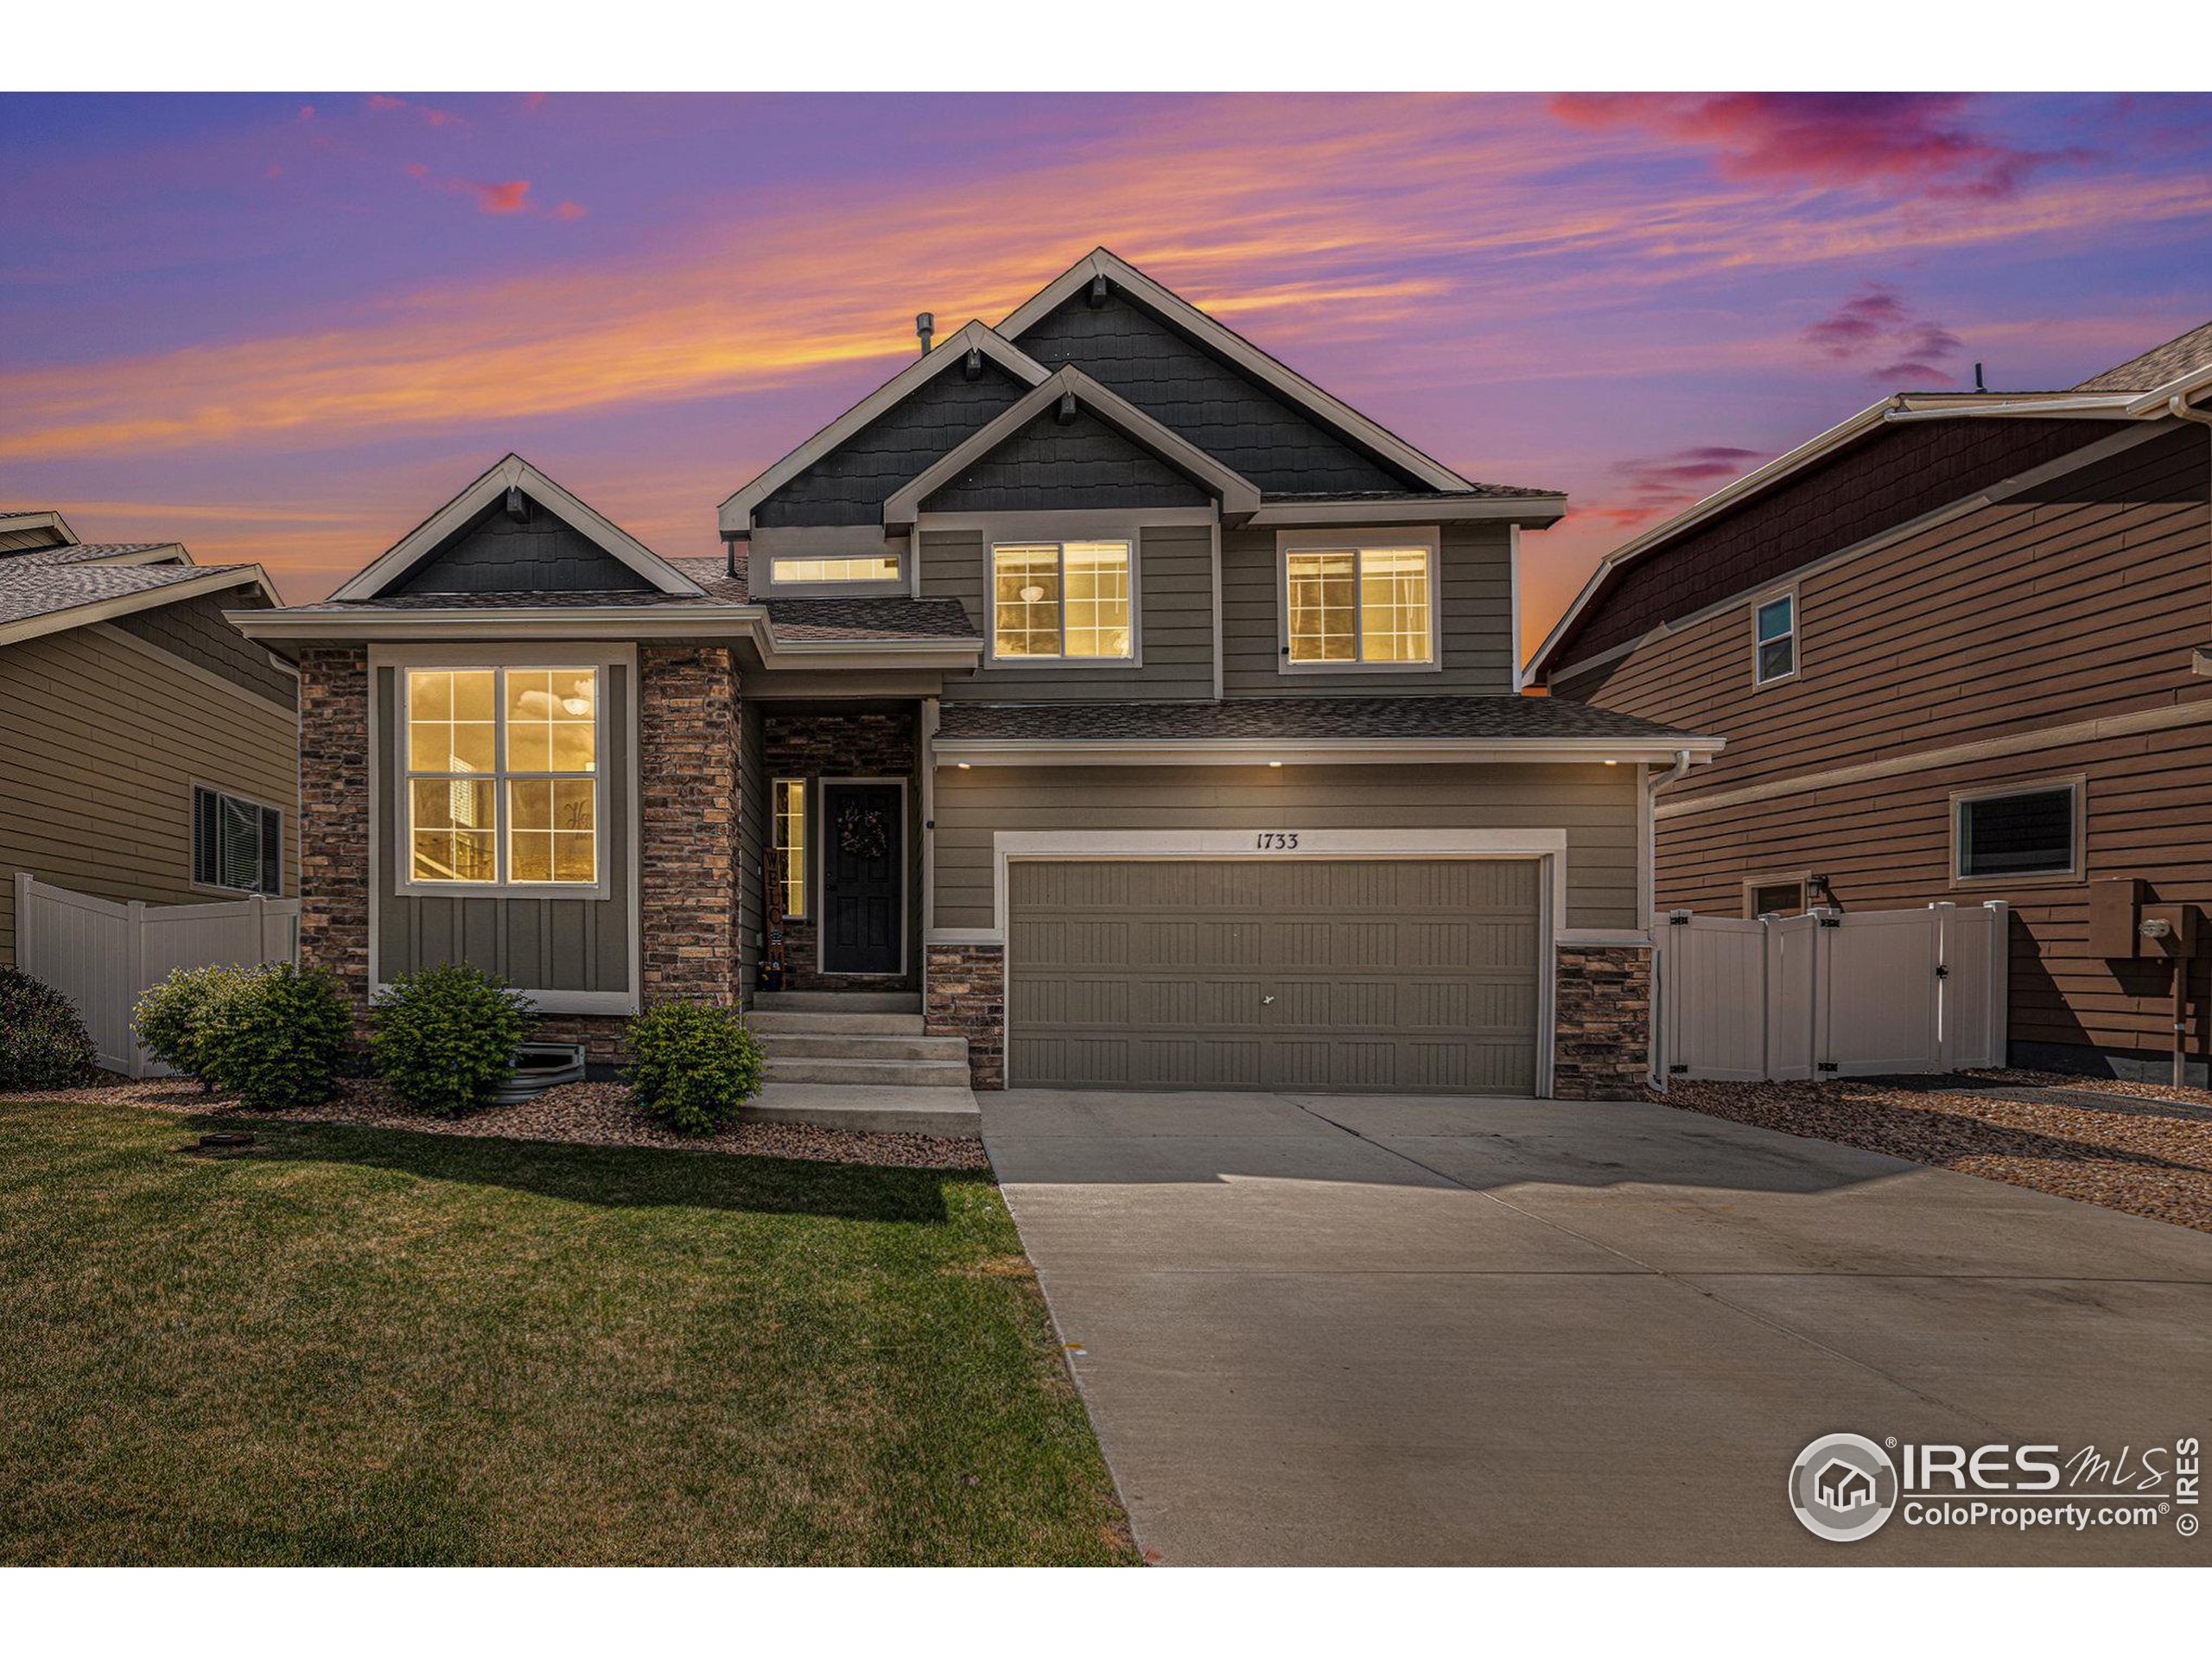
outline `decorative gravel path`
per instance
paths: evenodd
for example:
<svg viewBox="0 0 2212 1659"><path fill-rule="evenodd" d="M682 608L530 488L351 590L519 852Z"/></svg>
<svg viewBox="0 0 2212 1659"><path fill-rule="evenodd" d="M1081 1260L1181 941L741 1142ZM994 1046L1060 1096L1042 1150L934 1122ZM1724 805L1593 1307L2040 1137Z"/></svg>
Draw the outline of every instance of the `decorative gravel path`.
<svg viewBox="0 0 2212 1659"><path fill-rule="evenodd" d="M2005 1069L1941 1077L1860 1078L1820 1083L1679 1082L1649 1098L1684 1109L1848 1145L2212 1232L2212 1091Z"/></svg>
<svg viewBox="0 0 2212 1659"><path fill-rule="evenodd" d="M203 1093L196 1085L172 1078L128 1080L115 1077L93 1086L68 1090L15 1091L9 1097L34 1102L109 1103L187 1115L233 1114L281 1122L337 1123L444 1135L742 1154L871 1166L976 1170L990 1167L979 1140L902 1134L873 1134L785 1124L746 1123L710 1136L683 1136L647 1122L631 1107L628 1086L615 1083L587 1083L559 1086L521 1104L488 1108L451 1121L404 1105L372 1081L346 1080L329 1102L278 1113L249 1113L227 1095Z"/></svg>

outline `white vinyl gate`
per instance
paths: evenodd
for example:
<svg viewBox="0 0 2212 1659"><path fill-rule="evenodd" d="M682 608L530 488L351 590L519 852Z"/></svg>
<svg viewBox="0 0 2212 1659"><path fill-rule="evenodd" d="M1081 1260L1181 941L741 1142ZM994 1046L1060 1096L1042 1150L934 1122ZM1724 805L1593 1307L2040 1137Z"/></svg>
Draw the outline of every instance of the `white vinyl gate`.
<svg viewBox="0 0 2212 1659"><path fill-rule="evenodd" d="M1925 909L1743 919L1675 912L1653 918L1659 950L1659 1039L1654 1056L1655 1077L1732 1080L1781 1080L1951 1071L2004 1065L2006 1047L2007 906L1997 901L1974 907L1938 903Z"/></svg>
<svg viewBox="0 0 2212 1659"><path fill-rule="evenodd" d="M74 1004L92 1037L99 1065L133 1077L168 1075L170 1070L140 1049L130 1031L130 1015L140 994L178 967L246 966L295 959L300 901L257 897L206 904L165 906L104 899L38 881L26 873L17 874L16 960L22 971L62 992Z"/></svg>

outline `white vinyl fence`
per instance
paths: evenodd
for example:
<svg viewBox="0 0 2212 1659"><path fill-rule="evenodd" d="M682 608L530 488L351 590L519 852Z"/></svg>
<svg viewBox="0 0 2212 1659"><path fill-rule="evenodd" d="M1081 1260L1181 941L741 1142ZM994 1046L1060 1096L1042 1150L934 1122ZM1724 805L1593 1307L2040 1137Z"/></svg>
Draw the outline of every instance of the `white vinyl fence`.
<svg viewBox="0 0 2212 1659"><path fill-rule="evenodd" d="M176 968L211 965L251 966L295 958L300 901L256 897L207 904L161 906L111 901L38 881L26 873L17 874L16 957L20 969L67 995L88 1026L102 1067L133 1077L168 1075L168 1069L140 1049L130 1032L130 1014L139 995Z"/></svg>
<svg viewBox="0 0 2212 1659"><path fill-rule="evenodd" d="M1938 903L1926 909L1738 919L1677 912L1655 918L1660 1006L1654 1066L1656 1079L1781 1080L1951 1071L2004 1065L2006 1049L2007 906L1997 901L1974 907Z"/></svg>

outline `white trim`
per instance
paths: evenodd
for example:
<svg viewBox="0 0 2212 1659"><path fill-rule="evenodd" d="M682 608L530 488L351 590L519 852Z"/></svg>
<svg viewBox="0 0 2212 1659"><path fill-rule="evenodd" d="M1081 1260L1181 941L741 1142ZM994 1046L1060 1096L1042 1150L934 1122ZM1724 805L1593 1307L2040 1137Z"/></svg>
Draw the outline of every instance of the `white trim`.
<svg viewBox="0 0 2212 1659"><path fill-rule="evenodd" d="M819 820L815 861L815 925L817 974L843 978L886 979L903 978L912 969L912 928L910 922L912 848L907 845L912 816L908 779L902 776L817 777L816 794ZM896 912L899 932L899 966L895 971L875 973L826 967L829 896L826 880L826 860L829 849L829 798L833 786L894 786L899 790L899 854L897 862L899 887Z"/></svg>
<svg viewBox="0 0 2212 1659"><path fill-rule="evenodd" d="M1309 414L1440 491L1469 491L1471 483L1298 374L1206 314L1101 246L1078 262L1002 321L998 332L1014 340L1095 277L1102 275L1145 308L1171 321Z"/></svg>
<svg viewBox="0 0 2212 1659"><path fill-rule="evenodd" d="M499 497L517 487L662 593L700 597L704 590L643 544L517 454L510 454L329 596L334 601L349 601L373 598Z"/></svg>
<svg viewBox="0 0 2212 1659"><path fill-rule="evenodd" d="M293 811L196 775L188 778L188 886L194 891L238 897L259 897L280 899L285 896L289 866L293 861L287 856L293 822ZM200 881L198 878L198 839L200 823L196 797L202 791L262 812L273 811L277 814L278 886L274 893Z"/></svg>
<svg viewBox="0 0 2212 1659"><path fill-rule="evenodd" d="M12 533L49 528L59 532L64 539L60 545L82 545L81 542L58 511L34 510L0 515L0 533Z"/></svg>
<svg viewBox="0 0 2212 1659"><path fill-rule="evenodd" d="M1723 740L1702 737L1656 736L1647 739L1166 739L1161 740L938 739L938 766L1267 766L1275 762L1304 766L1510 763L1599 765L1609 760L1624 764L1670 762L1684 748L1706 760L1724 747Z"/></svg>
<svg viewBox="0 0 2212 1659"><path fill-rule="evenodd" d="M1654 941L1649 931L1630 929L1562 928L1554 931L1554 940L1556 948L1594 947L1599 946L1652 948Z"/></svg>
<svg viewBox="0 0 2212 1659"><path fill-rule="evenodd" d="M983 549L984 626L982 671L1036 669L1049 671L1134 671L1142 668L1142 627L1141 530L1133 526L1082 536L1025 537L1008 531L1002 540L986 540ZM1127 548L1130 652L1120 657L1072 657L1065 654L1068 599L1066 590L1065 553L1070 540L1122 544ZM1058 550L1061 654L1053 656L1000 656L996 650L996 553L1001 546L1052 546Z"/></svg>
<svg viewBox="0 0 2212 1659"><path fill-rule="evenodd" d="M1993 784L1950 791L1948 798L1948 886L1955 889L1983 890L2003 887L2077 885L2086 881L2087 798L2088 780L2085 772L2062 776ZM2066 869L2001 873L1975 876L1965 874L1960 868L1961 808L1972 803L2009 797L2056 793L2062 790L2071 792L2069 864Z"/></svg>
<svg viewBox="0 0 2212 1659"><path fill-rule="evenodd" d="M1225 668L1224 652L1224 623L1223 532L1217 518L1211 525L1209 544L1211 611L1211 696L1217 702L1224 697Z"/></svg>
<svg viewBox="0 0 2212 1659"><path fill-rule="evenodd" d="M882 520L887 533L912 529L921 516L922 505L969 467L993 452L1066 397L1216 493L1222 516L1241 520L1258 510L1259 489L1243 476L1071 365L1059 369L893 493L884 504Z"/></svg>
<svg viewBox="0 0 2212 1659"><path fill-rule="evenodd" d="M995 929L932 929L925 933L925 944L934 945L983 945L1003 946L1006 942L1004 932Z"/></svg>
<svg viewBox="0 0 2212 1659"><path fill-rule="evenodd" d="M149 657L210 688L219 690L245 701L262 712L273 713L289 720L296 727L299 721L296 687L290 705L238 683L149 641L107 622L89 625L86 631L105 641ZM270 659L297 680L296 666L274 658Z"/></svg>
<svg viewBox="0 0 2212 1659"><path fill-rule="evenodd" d="M1794 581L1761 593L1746 602L1751 639L1752 682L1754 690L1796 680L1802 669L1802 610L1798 582ZM1764 608L1784 598L1789 602L1789 627L1784 634L1776 636L1777 639L1787 638L1790 645L1790 666L1786 672L1769 676L1763 673L1763 645L1773 642L1762 640L1759 632L1759 613Z"/></svg>
<svg viewBox="0 0 2212 1659"><path fill-rule="evenodd" d="M1509 525L1508 543L1510 595L1510 626L1512 658L1511 689L1514 695L1521 695L1528 684L1522 669L1522 593L1520 575L1521 524L1515 523Z"/></svg>
<svg viewBox="0 0 2212 1659"><path fill-rule="evenodd" d="M915 526L918 531L971 531L988 537L1033 535L1041 539L1084 539L1088 530L1102 524L1126 524L1133 529L1219 525L1220 514L1214 505L1198 507L1122 507L1104 509L1044 509L999 512L921 512Z"/></svg>
<svg viewBox="0 0 2212 1659"><path fill-rule="evenodd" d="M1441 529L1432 525L1401 527L1347 527L1343 530L1279 530L1275 550L1278 623L1277 673L1282 676L1362 676L1370 674L1436 674L1443 671ZM1290 655L1291 622L1288 563L1292 553L1351 552L1354 558L1354 598L1353 640L1357 651L1364 651L1363 560L1366 552L1394 550L1417 546L1427 551L1430 658L1421 662L1368 661L1361 655L1347 661L1294 662Z"/></svg>
<svg viewBox="0 0 2212 1659"><path fill-rule="evenodd" d="M641 1007L638 997L629 993L540 989L520 987L514 988L531 1001L533 1011L539 1014L628 1016L636 1014ZM372 996L390 989L390 982L377 981L372 983Z"/></svg>
<svg viewBox="0 0 2212 1659"><path fill-rule="evenodd" d="M255 586L275 608L282 606L283 601L258 564L207 568L194 577L124 594L114 595L40 613L0 626L0 645L12 645L232 588ZM272 614L273 611L248 613L225 612L226 618L233 621L241 614Z"/></svg>
<svg viewBox="0 0 2212 1659"><path fill-rule="evenodd" d="M1542 528L1556 523L1567 512L1568 498L1562 493L1547 493L1535 495L1507 496L1416 496L1402 500L1360 499L1265 502L1247 522L1250 527L1417 524L1447 523L1506 522Z"/></svg>
<svg viewBox="0 0 2212 1659"><path fill-rule="evenodd" d="M921 697L918 715L918 749L920 833L922 836L920 924L925 944L931 937L934 920L936 888L935 787L934 744L941 717L941 698L936 695Z"/></svg>
<svg viewBox="0 0 2212 1659"><path fill-rule="evenodd" d="M1028 386L1039 385L1051 373L1002 335L976 319L950 336L937 340L929 353L918 355L877 389L721 503L718 517L721 531L726 536L747 536L753 528L753 511L767 497L948 366L964 359L969 351L976 350Z"/></svg>
<svg viewBox="0 0 2212 1659"><path fill-rule="evenodd" d="M1726 808L1812 791L1906 775L1910 773L2212 721L2212 700L2168 705L1916 753L1725 791L1712 791L1668 802L1656 811L1661 819Z"/></svg>
<svg viewBox="0 0 2212 1659"><path fill-rule="evenodd" d="M1743 879L1741 882L1741 903L1745 919L1755 920L1766 912L1755 910L1751 900L1757 890L1764 887L1794 885L1800 889L1802 908L1808 908L1815 889L1814 872L1801 871L1757 875Z"/></svg>

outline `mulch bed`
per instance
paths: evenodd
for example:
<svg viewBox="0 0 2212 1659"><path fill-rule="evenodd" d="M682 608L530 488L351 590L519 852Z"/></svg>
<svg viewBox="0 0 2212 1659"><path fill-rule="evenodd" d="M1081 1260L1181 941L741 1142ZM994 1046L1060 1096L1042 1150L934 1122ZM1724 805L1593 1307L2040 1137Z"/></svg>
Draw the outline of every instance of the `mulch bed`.
<svg viewBox="0 0 2212 1659"><path fill-rule="evenodd" d="M1947 1077L1777 1083L1677 1082L1653 1101L1707 1115L1844 1144L2212 1232L2212 1091L2003 1069ZM2095 1096L2116 1097L2109 1109L2094 1104ZM2063 1091L2063 1098L2037 1097L2044 1090ZM2179 1108L2170 1115L2158 1110L2160 1102Z"/></svg>
<svg viewBox="0 0 2212 1659"><path fill-rule="evenodd" d="M786 1124L747 1123L708 1136L683 1136L652 1124L632 1108L628 1086L615 1083L583 1083L556 1087L524 1103L487 1108L450 1121L408 1106L373 1080L346 1080L327 1103L277 1113L248 1113L231 1097L175 1078L131 1080L104 1074L100 1084L78 1089L15 1091L9 1097L34 1102L99 1103L131 1106L187 1115L233 1114L287 1122L324 1122L443 1135L753 1155L856 1165L981 1171L990 1167L979 1140L906 1134L874 1134Z"/></svg>

